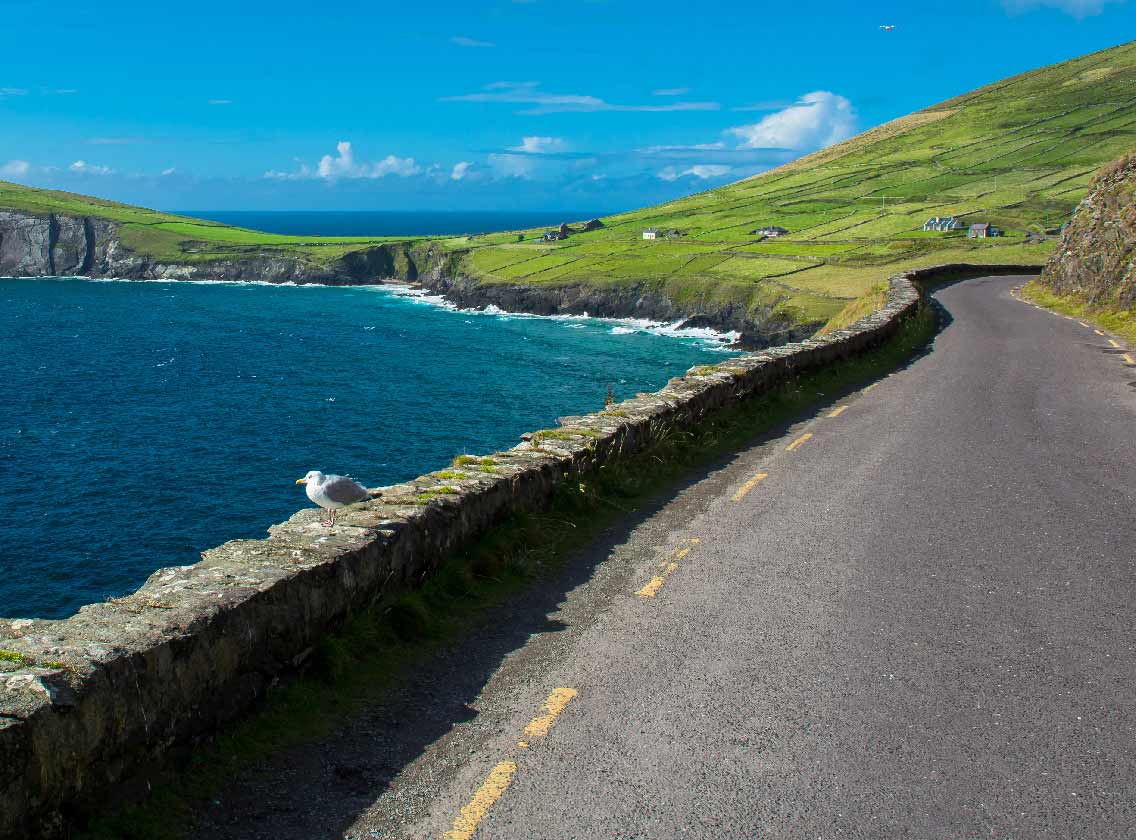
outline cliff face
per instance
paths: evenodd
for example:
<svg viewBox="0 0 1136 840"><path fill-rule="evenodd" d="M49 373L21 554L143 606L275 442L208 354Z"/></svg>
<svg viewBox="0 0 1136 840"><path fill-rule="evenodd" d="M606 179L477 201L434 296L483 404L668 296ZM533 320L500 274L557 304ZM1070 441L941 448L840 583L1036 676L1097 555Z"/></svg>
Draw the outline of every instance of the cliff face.
<svg viewBox="0 0 1136 840"><path fill-rule="evenodd" d="M1059 294L1073 296L1095 307L1126 310L1136 308L1136 153L1132 153L1110 165L1098 174L1063 235L1056 251L1042 274L1041 281Z"/></svg>
<svg viewBox="0 0 1136 840"><path fill-rule="evenodd" d="M796 323L772 312L754 312L731 302L704 304L695 309L675 302L644 283L602 287L583 284L548 285L487 283L465 275L460 256L429 243L380 245L352 252L327 265L284 254L248 252L231 259L176 263L159 261L124 246L118 224L106 219L51 214L46 216L0 210L0 276L18 277L76 275L100 278L252 281L305 284L348 285L395 281L417 284L466 308L481 308L492 305L506 311L546 315L587 313L595 317L640 318L741 333L743 347L756 348L809 336L817 325Z"/></svg>

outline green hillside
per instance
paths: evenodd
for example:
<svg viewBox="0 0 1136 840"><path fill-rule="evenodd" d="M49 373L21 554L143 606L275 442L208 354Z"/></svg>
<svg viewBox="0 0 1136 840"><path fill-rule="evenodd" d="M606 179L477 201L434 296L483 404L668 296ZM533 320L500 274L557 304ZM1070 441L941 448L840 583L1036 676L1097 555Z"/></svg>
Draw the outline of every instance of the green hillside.
<svg viewBox="0 0 1136 840"><path fill-rule="evenodd" d="M1027 232L1041 233L1066 221L1098 167L1136 146L1136 42L1005 80L877 128L847 142L747 180L654 207L607 217L601 230L574 233L564 242L539 242L540 231L502 233L440 240L460 261L466 273L487 284L630 285L658 291L695 309L700 302L737 302L756 312L773 310L801 322L823 321L900 269L951 261L1042 265L1054 242L1027 243ZM287 252L311 261L328 261L357 248L391 239L274 236L73 195L0 184L0 207L102 215L122 222L125 245L170 261L199 262L253 252ZM936 214L992 223L1006 230L1005 237L983 242L967 240L965 232L923 233L922 222ZM761 243L752 231L764 225L781 225L790 235ZM640 233L646 227L681 230L679 238L644 241Z"/></svg>
<svg viewBox="0 0 1136 840"><path fill-rule="evenodd" d="M1026 244L1026 232L1042 232L1067 220L1098 167L1136 145L1136 42L1002 81L880 127L847 142L744 181L655 207L605 218L605 229L573 235L563 243L517 242L515 234L446 240L447 247L470 251L464 262L472 273L487 282L556 284L648 282L674 299L703 298L788 309L801 321L823 320L897 270L949 261L1043 265L1054 244ZM922 223L935 215L990 222L1007 230L1004 238L978 243L959 233L922 233ZM648 227L680 229L684 235L677 240L643 241L640 232ZM779 240L757 243L753 229L774 224L792 232Z"/></svg>
<svg viewBox="0 0 1136 840"><path fill-rule="evenodd" d="M250 253L280 252L328 263L348 252L365 246L392 241L405 241L406 237L321 237L278 235L238 228L214 222L166 213L72 193L38 189L0 181L0 210L15 210L39 214L54 213L103 218L120 223L123 243L134 250L164 261L193 263L219 259L229 259Z"/></svg>

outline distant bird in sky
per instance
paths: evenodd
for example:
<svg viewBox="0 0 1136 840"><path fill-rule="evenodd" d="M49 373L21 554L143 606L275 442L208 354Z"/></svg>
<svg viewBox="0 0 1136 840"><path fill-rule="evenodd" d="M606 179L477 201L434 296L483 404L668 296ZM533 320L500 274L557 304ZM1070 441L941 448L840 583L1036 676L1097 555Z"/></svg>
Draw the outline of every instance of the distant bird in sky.
<svg viewBox="0 0 1136 840"><path fill-rule="evenodd" d="M320 523L327 528L334 525L337 510L351 504L367 500L370 496L369 492L359 483L345 476L337 475L326 475L319 471L309 471L303 478L297 479L296 484L305 484L308 498L322 508L328 511L328 518Z"/></svg>
<svg viewBox="0 0 1136 840"><path fill-rule="evenodd" d="M892 31L897 27L894 25L882 25L878 28L886 32Z"/></svg>

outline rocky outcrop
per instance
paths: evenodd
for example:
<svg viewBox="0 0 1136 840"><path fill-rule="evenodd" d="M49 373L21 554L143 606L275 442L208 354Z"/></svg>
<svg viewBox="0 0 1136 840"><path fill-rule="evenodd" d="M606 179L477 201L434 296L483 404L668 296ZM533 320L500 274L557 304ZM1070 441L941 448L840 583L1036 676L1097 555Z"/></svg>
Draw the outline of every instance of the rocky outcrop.
<svg viewBox="0 0 1136 840"><path fill-rule="evenodd" d="M735 302L679 303L643 282L615 285L498 283L470 277L463 267L461 252L448 252L434 244L395 243L362 248L326 264L280 250L251 250L226 258L165 262L131 250L123 243L118 224L106 219L55 214L37 215L0 210L0 276L80 275L99 278L250 281L304 284L353 285L392 281L417 285L444 296L461 307L477 309L494 306L506 311L546 315L586 313L596 317L638 318L739 332L743 348L754 349L811 335L819 324L801 324L771 310L755 311Z"/></svg>
<svg viewBox="0 0 1136 840"><path fill-rule="evenodd" d="M216 280L338 285L373 283L392 278L413 279L416 273L407 270L408 262L403 253L409 247L396 245L362 249L328 265L280 251L250 251L227 258L167 262L133 251L123 243L119 224L108 219L57 214L38 215L12 211L0 211L0 276L16 277L73 275L106 278L133 279Z"/></svg>
<svg viewBox="0 0 1136 840"><path fill-rule="evenodd" d="M1073 296L1094 307L1116 310L1136 309L1136 152L1118 160L1099 173L1063 233L1058 246L1042 274L1041 281L1059 294Z"/></svg>
<svg viewBox="0 0 1136 840"><path fill-rule="evenodd" d="M206 552L196 565L160 569L134 594L85 607L67 620L0 620L0 838L60 836L111 800L115 791L146 789L146 776L169 757L248 710L281 678L301 666L322 638L342 627L352 613L395 591L416 586L447 557L516 512L546 508L559 487L646 448L665 435L694 427L715 411L772 391L804 373L861 353L891 337L918 307L920 295L910 277L892 279L885 307L850 327L819 338L735 357L718 365L696 367L654 394L645 394L584 417L563 418L555 434L533 435L513 449L470 461L460 472L431 473L406 484L374 490L372 500L344 509L334 532L320 527L317 510L305 510L270 530L269 539L235 541Z"/></svg>

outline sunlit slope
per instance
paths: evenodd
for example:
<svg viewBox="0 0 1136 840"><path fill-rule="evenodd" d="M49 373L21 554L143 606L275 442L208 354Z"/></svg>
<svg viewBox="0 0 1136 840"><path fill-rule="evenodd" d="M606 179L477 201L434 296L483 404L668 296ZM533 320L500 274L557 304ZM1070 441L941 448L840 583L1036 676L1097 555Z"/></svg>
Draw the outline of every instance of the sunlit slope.
<svg viewBox="0 0 1136 840"><path fill-rule="evenodd" d="M1042 232L1066 221L1098 167L1136 145L1136 47L1133 43L1011 78L880 127L847 142L744 181L655 207L605 218L605 229L573 235L564 242L517 241L516 233L449 239L446 247L463 251L466 270L486 282L548 284L644 284L675 299L740 302L755 310L773 308L804 322L825 319L898 269L950 261L1043 264L1053 243L1027 244L1026 232ZM923 221L932 216L962 216L965 222L990 222L1007 230L1004 238L982 242L967 240L965 233L922 233ZM640 234L646 227L676 228L686 234L677 240L644 241ZM783 239L758 243L754 228L774 224L792 231Z"/></svg>
<svg viewBox="0 0 1136 840"><path fill-rule="evenodd" d="M122 242L131 249L159 260L177 263L193 263L238 258L251 254L265 255L276 252L317 262L328 262L363 246L405 238L383 237L309 237L271 234L234 227L214 222L165 213L73 193L38 189L0 181L0 211L9 210L38 214L53 213L107 219L119 223Z"/></svg>

